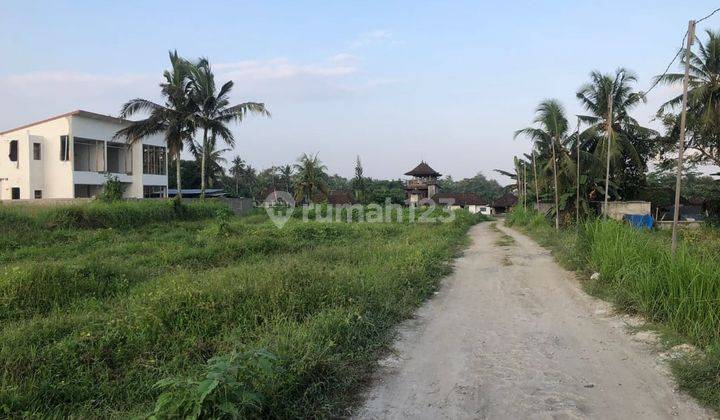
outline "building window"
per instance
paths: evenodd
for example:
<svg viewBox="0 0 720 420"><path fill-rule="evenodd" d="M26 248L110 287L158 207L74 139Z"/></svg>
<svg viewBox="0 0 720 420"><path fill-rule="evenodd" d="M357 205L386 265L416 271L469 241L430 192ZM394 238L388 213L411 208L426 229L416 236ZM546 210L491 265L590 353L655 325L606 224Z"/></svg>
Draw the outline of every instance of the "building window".
<svg viewBox="0 0 720 420"><path fill-rule="evenodd" d="M35 190L34 193L34 198L37 199L42 199L42 190Z"/></svg>
<svg viewBox="0 0 720 420"><path fill-rule="evenodd" d="M11 197L13 200L17 200L20 199L20 188L16 187L13 187L11 190Z"/></svg>
<svg viewBox="0 0 720 420"><path fill-rule="evenodd" d="M9 156L9 160L12 162L17 162L18 160L18 140L11 140L10 143Z"/></svg>
<svg viewBox="0 0 720 420"><path fill-rule="evenodd" d="M143 188L143 198L162 198L166 197L167 192L165 186L159 186L145 185Z"/></svg>
<svg viewBox="0 0 720 420"><path fill-rule="evenodd" d="M61 136L60 137L60 160L63 161L68 161L69 159L69 136L65 135Z"/></svg>
<svg viewBox="0 0 720 420"><path fill-rule="evenodd" d="M92 198L98 196L102 192L103 186L101 185L79 184L74 184L74 198Z"/></svg>
<svg viewBox="0 0 720 420"><path fill-rule="evenodd" d="M160 175L166 175L166 147L157 146L143 145L143 174Z"/></svg>
<svg viewBox="0 0 720 420"><path fill-rule="evenodd" d="M33 143L33 159L36 160L41 160L41 144L39 143Z"/></svg>
<svg viewBox="0 0 720 420"><path fill-rule="evenodd" d="M75 137L74 140L74 171L101 172L105 171L105 142L97 140Z"/></svg>
<svg viewBox="0 0 720 420"><path fill-rule="evenodd" d="M117 143L107 142L107 171L111 173L126 174L132 174L132 154L130 145L122 143Z"/></svg>

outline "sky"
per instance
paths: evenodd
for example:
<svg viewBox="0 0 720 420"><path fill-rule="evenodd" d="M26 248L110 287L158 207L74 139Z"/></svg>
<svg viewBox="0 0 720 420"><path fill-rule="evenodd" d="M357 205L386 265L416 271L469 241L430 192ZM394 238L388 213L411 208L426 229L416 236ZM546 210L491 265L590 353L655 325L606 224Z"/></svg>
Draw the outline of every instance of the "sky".
<svg viewBox="0 0 720 420"><path fill-rule="evenodd" d="M160 100L158 84L169 63L167 51L176 49L185 58L208 57L219 81L234 80L233 102L262 101L272 113L272 118L250 118L234 128L237 146L226 154L228 160L237 155L256 168L292 163L303 153L317 154L331 173L352 178L356 156L360 155L366 177L396 179L425 159L438 172L460 179L480 172L507 185L510 181L492 170L512 168L512 157L529 151L530 141L512 136L515 130L531 125L536 104L547 97L560 99L570 117L583 112L574 95L593 69L609 73L622 66L638 75L637 90L647 90L654 76L662 73L679 48L688 20L702 17L720 5L718 1L696 0L689 2L655 0L611 1L272 1L65 1L1 0L0 27L0 131L78 108L115 116L124 102L135 97ZM632 113L640 122L656 127L653 117L660 104L679 92L679 87L660 86ZM697 31L720 28L720 13L700 24Z"/></svg>

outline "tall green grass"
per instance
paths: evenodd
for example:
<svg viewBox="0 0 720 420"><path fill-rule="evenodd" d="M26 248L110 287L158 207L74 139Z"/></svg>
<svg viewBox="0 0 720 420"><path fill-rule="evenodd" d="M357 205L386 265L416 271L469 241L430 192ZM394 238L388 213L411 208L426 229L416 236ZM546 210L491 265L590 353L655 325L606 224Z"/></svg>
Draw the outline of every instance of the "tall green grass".
<svg viewBox="0 0 720 420"><path fill-rule="evenodd" d="M557 233L540 214L519 209L508 216L508 224L516 226L538 239L540 243L551 248L559 259L572 262L571 268L599 272L599 280L587 283L588 290L612 301L623 310L644 315L649 321L666 326L692 343L705 349L708 356L702 360L687 360L674 366L682 386L699 398L717 409L720 405L720 254L706 251L709 241L702 241L702 231L686 231L676 253L672 256L666 235L638 230L615 221L592 219ZM708 239L717 237L717 232L706 232Z"/></svg>
<svg viewBox="0 0 720 420"><path fill-rule="evenodd" d="M207 374L206 362L261 349L273 355L272 370L243 369L242 385L259 397L252 406L233 401L240 415L283 417L316 417L344 415L355 391L390 338L390 328L408 315L437 288L438 280L450 270L449 262L465 239L468 227L484 218L459 212L455 222L434 224L408 223L376 224L303 222L295 219L279 230L262 214L239 218L223 215L198 221L172 219L166 222L116 225L124 228L94 228L81 222L83 229L48 226L46 216L16 216L28 223L16 225L14 245L0 252L0 415L10 417L125 417L148 414L162 392L153 385L170 377L187 384ZM38 232L49 236L38 246Z"/></svg>

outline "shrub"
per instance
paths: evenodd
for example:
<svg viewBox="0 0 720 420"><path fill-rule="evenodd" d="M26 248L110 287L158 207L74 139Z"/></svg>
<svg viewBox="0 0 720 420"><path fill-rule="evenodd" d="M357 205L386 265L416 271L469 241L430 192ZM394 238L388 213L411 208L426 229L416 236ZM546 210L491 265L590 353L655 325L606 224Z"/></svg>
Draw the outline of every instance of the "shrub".
<svg viewBox="0 0 720 420"><path fill-rule="evenodd" d="M117 176L112 176L107 173L102 193L98 197L101 201L110 202L121 200L125 191L127 187L127 184L120 182Z"/></svg>

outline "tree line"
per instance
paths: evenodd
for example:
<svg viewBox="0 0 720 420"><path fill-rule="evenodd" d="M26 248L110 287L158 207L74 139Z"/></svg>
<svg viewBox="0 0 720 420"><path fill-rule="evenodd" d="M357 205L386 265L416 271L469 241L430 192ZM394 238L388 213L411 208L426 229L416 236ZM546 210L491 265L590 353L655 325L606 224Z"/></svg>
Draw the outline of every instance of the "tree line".
<svg viewBox="0 0 720 420"><path fill-rule="evenodd" d="M238 156L231 160L227 173L224 167L227 162L221 157L215 159L215 154L208 154L208 169L207 185L211 188L223 189L229 196L249 197L261 202L273 190L290 192L298 202L317 201L325 201L331 191L349 192L356 202L366 204L373 203L384 204L387 198L393 203L401 204L406 200L403 179L375 179L365 176L360 156L356 157L353 178L348 178L335 174L330 175L318 155L302 154L295 163L273 166L259 170ZM489 203L504 193L504 188L497 182L479 173L475 176L456 181L450 176L440 180L440 187L443 192L474 193ZM181 160L181 183L189 188L196 188L200 185L199 162L196 156L196 160ZM169 187L174 188L175 184L171 178Z"/></svg>
<svg viewBox="0 0 720 420"><path fill-rule="evenodd" d="M534 201L552 202L556 227L592 212L592 202L607 199L614 200L643 199L664 188L675 187L668 182L667 172L675 163L678 141L680 120L678 108L682 101L682 95L672 98L661 106L656 117L664 127L659 131L643 126L630 113L640 104L646 102L645 93L636 89L637 76L629 69L619 68L612 75L596 71L590 72L590 80L576 91L576 97L585 112L570 121L562 104L557 99L546 99L538 105L533 125L516 131L514 137L526 137L532 141L531 152L515 158L512 171L497 171L514 178L521 202ZM688 158L686 162L689 170L700 165L720 166L720 33L708 29L703 40L696 38L696 48L689 53L690 72L688 96L686 147ZM657 83L672 85L681 83L684 75L680 73L667 73L654 78ZM694 192L703 191L706 199L717 204L720 200L717 188L705 188ZM691 175L697 184L697 173L685 175L685 182L690 182ZM716 182L705 176L702 183L712 185ZM656 166L655 173L648 173L649 163Z"/></svg>

